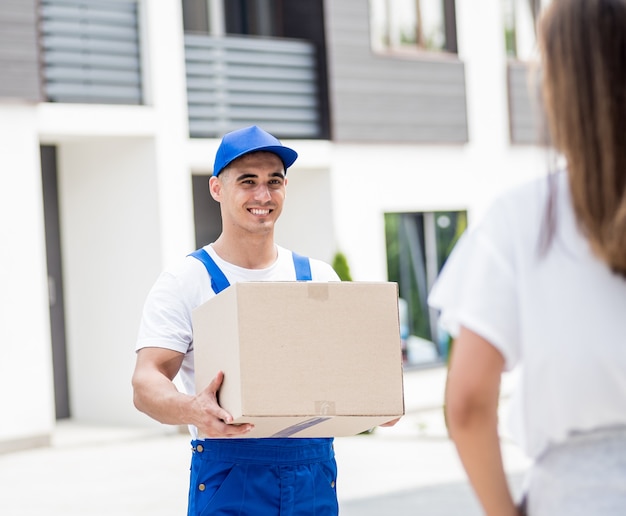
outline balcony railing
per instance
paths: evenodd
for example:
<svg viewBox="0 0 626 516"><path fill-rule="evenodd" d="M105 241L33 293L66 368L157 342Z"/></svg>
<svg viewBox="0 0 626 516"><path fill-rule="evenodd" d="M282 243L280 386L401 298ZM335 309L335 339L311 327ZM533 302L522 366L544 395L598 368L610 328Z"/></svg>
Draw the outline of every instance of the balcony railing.
<svg viewBox="0 0 626 516"><path fill-rule="evenodd" d="M142 103L142 88L137 4L137 0L40 0L40 14L44 88L47 99L52 102L66 102L136 104Z"/></svg>
<svg viewBox="0 0 626 516"><path fill-rule="evenodd" d="M315 52L312 44L304 41L243 37L215 37L198 34L185 34L188 106L190 137L217 137L228 131L248 125L257 124L279 137L294 138L320 138L319 107Z"/></svg>

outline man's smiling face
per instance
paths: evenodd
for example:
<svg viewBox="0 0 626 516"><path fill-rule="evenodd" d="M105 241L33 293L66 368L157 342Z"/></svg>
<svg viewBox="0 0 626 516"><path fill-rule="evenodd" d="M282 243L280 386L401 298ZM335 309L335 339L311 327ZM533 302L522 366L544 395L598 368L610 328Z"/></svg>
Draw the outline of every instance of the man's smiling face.
<svg viewBox="0 0 626 516"><path fill-rule="evenodd" d="M243 156L234 161L215 178L211 180L210 185L212 195L221 205L224 230L228 229L258 234L272 231L275 223L281 213L285 198L287 181L282 160L276 155L269 152L255 152Z"/></svg>

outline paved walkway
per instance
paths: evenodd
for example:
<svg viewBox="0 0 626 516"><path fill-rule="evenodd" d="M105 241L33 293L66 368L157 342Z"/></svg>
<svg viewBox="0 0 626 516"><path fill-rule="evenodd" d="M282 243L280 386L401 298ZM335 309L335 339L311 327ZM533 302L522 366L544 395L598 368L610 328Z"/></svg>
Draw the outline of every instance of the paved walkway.
<svg viewBox="0 0 626 516"><path fill-rule="evenodd" d="M160 427L156 429L135 429L86 426L71 421L58 424L52 447L0 455L0 515L5 516L148 516L176 516L185 514L188 476L189 438L175 429ZM439 369L405 372L405 399L408 414L394 427L376 429L373 433L335 439L335 447L339 468L338 491L342 516L366 516L422 514L430 516L479 516L480 512L451 442L447 439L441 408L445 370ZM513 488L517 491L528 462L515 445L504 441L504 460Z"/></svg>

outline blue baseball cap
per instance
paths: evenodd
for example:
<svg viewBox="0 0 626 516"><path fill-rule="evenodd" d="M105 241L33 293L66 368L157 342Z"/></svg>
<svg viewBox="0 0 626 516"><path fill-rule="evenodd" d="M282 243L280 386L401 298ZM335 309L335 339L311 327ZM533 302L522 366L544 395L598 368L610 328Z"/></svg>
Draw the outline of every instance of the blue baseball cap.
<svg viewBox="0 0 626 516"><path fill-rule="evenodd" d="M244 155L252 152L263 151L274 153L282 160L285 170L294 163L298 156L297 152L292 149L285 146L276 138L267 132L255 125L230 132L224 135L216 154L213 170L213 175L216 176L234 160Z"/></svg>

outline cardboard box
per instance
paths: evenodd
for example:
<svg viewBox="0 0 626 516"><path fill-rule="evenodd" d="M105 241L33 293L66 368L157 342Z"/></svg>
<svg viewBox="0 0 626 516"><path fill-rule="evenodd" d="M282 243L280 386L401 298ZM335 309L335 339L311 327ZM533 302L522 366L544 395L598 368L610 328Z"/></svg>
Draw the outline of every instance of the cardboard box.
<svg viewBox="0 0 626 516"><path fill-rule="evenodd" d="M246 437L324 437L354 435L404 415L402 359L399 325L397 284L388 282L369 283L365 282L247 282L234 284L193 311L195 376L197 391L204 389L220 369L226 374L218 396L220 405L232 415L235 423L252 422L256 427Z"/></svg>

